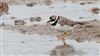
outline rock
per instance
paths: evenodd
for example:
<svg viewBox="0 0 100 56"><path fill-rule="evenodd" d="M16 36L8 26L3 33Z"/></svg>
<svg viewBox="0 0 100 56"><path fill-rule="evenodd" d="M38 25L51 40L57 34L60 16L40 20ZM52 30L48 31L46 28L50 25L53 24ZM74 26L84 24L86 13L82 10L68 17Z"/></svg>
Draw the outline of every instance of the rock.
<svg viewBox="0 0 100 56"><path fill-rule="evenodd" d="M16 26L25 25L25 21L23 20L15 20L15 24Z"/></svg>
<svg viewBox="0 0 100 56"><path fill-rule="evenodd" d="M31 17L30 20L30 22L34 22L35 21L40 22L41 21L41 17Z"/></svg>
<svg viewBox="0 0 100 56"><path fill-rule="evenodd" d="M34 5L31 3L26 5L29 7L32 7Z"/></svg>
<svg viewBox="0 0 100 56"><path fill-rule="evenodd" d="M81 2L80 5L85 5L85 3L83 2Z"/></svg>
<svg viewBox="0 0 100 56"><path fill-rule="evenodd" d="M25 4L27 5L25 6L32 7L37 3L34 2L32 3Z"/></svg>
<svg viewBox="0 0 100 56"><path fill-rule="evenodd" d="M92 8L91 11L93 13L98 14L100 10L99 8Z"/></svg>
<svg viewBox="0 0 100 56"><path fill-rule="evenodd" d="M35 20L34 16L33 18L32 16L30 19L30 22L34 22Z"/></svg>
<svg viewBox="0 0 100 56"><path fill-rule="evenodd" d="M36 21L39 22L41 21L41 17L36 17Z"/></svg>
<svg viewBox="0 0 100 56"><path fill-rule="evenodd" d="M87 4L93 4L93 2L87 2Z"/></svg>
<svg viewBox="0 0 100 56"><path fill-rule="evenodd" d="M11 17L9 18L11 19L17 19L17 18L13 16Z"/></svg>
<svg viewBox="0 0 100 56"><path fill-rule="evenodd" d="M1 26L5 26L5 25L4 21L1 25Z"/></svg>

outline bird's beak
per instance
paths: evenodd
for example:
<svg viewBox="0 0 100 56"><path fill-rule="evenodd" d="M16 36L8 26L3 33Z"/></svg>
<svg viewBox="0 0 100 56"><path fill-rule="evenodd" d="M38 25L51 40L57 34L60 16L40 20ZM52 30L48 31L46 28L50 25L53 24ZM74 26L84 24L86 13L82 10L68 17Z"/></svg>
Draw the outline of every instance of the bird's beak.
<svg viewBox="0 0 100 56"><path fill-rule="evenodd" d="M49 19L51 20L47 21L47 23L54 22L56 20L54 19Z"/></svg>

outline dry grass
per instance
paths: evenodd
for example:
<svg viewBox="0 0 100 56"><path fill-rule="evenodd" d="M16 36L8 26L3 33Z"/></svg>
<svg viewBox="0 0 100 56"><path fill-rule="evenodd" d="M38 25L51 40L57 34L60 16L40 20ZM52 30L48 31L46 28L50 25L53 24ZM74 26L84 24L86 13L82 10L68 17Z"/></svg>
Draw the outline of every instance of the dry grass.
<svg viewBox="0 0 100 56"><path fill-rule="evenodd" d="M96 39L100 39L100 22L99 21L97 22L94 21L93 23L93 21L89 23L84 25L80 25L76 27L72 30L71 29L71 34L74 38L75 39L79 42L82 42L86 40L89 41L93 40L97 42L100 42L100 41L96 41Z"/></svg>
<svg viewBox="0 0 100 56"><path fill-rule="evenodd" d="M4 14L7 14L9 9L8 4L4 2L0 2L0 16Z"/></svg>
<svg viewBox="0 0 100 56"><path fill-rule="evenodd" d="M59 32L59 31L52 27L51 26L43 25L33 24L35 25L27 26L23 25L19 25L13 26L14 25L8 26L10 25L1 26L1 28L11 30L15 30L23 34L33 34L46 35L53 35L54 36L58 34Z"/></svg>
<svg viewBox="0 0 100 56"><path fill-rule="evenodd" d="M45 0L44 3L48 6L52 4L53 3L52 0Z"/></svg>

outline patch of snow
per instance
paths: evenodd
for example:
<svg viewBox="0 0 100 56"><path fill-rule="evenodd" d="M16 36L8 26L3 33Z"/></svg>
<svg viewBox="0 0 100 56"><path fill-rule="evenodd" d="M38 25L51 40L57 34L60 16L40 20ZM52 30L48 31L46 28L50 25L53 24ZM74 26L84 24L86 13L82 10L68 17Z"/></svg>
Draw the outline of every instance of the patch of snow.
<svg viewBox="0 0 100 56"><path fill-rule="evenodd" d="M50 54L50 51L53 50L54 47L57 46L64 44L62 42L57 40L56 37L52 36L44 35L36 35L38 34L30 35L24 35L14 31L4 30L1 31L0 29L0 32L5 33L0 36L4 38L0 39L2 42L2 54L5 55L11 55L9 54L14 55L41 55L39 56L44 55L45 55L45 56ZM100 55L99 50L100 52L100 44L96 43L92 41L93 42L88 42L86 41L82 43L77 43L76 41L72 40L66 40L67 43L73 46L76 50L81 51L83 52L79 54L86 55L93 55L91 54L96 55Z"/></svg>

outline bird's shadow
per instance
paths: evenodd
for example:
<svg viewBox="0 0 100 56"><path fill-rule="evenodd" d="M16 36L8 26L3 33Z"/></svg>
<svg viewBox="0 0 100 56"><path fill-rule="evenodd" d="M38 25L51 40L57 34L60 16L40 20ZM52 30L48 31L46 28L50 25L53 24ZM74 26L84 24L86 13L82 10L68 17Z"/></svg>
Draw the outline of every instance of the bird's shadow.
<svg viewBox="0 0 100 56"><path fill-rule="evenodd" d="M60 45L56 47L52 50L50 55L53 56L69 56L78 55L79 51L78 51L73 47L71 45L63 46L65 45Z"/></svg>

